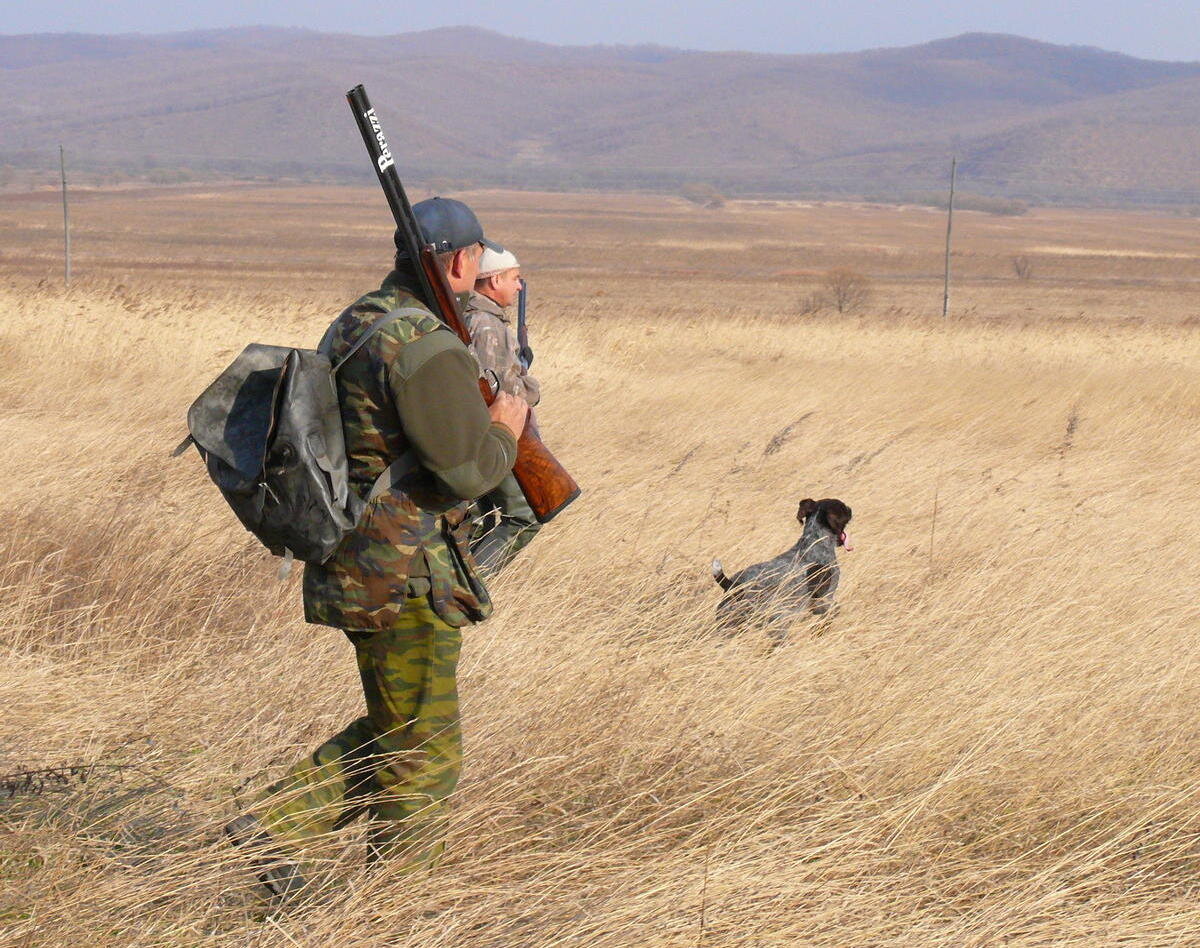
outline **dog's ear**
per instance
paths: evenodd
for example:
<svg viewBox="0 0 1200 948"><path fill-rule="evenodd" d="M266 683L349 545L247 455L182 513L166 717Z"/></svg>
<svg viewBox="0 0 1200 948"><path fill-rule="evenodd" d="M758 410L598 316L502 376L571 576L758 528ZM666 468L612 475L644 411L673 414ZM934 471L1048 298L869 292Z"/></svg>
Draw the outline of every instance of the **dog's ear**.
<svg viewBox="0 0 1200 948"><path fill-rule="evenodd" d="M848 505L838 499L825 499L820 502L824 521L829 528L836 534L840 534L844 532L852 517L852 512Z"/></svg>
<svg viewBox="0 0 1200 948"><path fill-rule="evenodd" d="M811 499L806 498L800 502L797 514L797 520L802 524L818 509L818 505L816 501Z"/></svg>

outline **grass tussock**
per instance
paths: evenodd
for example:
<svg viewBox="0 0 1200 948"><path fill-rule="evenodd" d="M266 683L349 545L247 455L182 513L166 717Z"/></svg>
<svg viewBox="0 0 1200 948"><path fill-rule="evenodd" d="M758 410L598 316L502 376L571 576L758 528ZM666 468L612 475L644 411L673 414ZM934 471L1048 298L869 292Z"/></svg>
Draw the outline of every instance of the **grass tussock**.
<svg viewBox="0 0 1200 948"><path fill-rule="evenodd" d="M360 828L350 827L312 854L322 868L310 899L273 914L260 901L245 866L217 837L239 802L358 711L357 679L341 635L300 621L298 581L275 582L273 564L224 508L193 455L171 460L189 401L246 341L313 342L334 305L332 293L184 292L169 284L88 283L67 293L17 282L0 292L0 453L7 513L1 557L0 772L96 762L64 785L0 798L0 926L5 944L42 945L929 945L1190 944L1200 938L1200 691L1196 637L1200 492L1183 473L1199 466L1200 336L1181 324L1003 323L885 318L732 319L726 301L682 306L675 291L582 304L573 280L546 278L539 299L538 364L547 394L540 416L547 439L586 491L494 585L498 614L466 635L461 679L468 757L443 865L424 878L364 865ZM778 650L754 632L730 641L713 636L710 557L737 568L791 544L800 497L838 496L854 507L857 552L844 554L840 612L821 636L801 625Z"/></svg>

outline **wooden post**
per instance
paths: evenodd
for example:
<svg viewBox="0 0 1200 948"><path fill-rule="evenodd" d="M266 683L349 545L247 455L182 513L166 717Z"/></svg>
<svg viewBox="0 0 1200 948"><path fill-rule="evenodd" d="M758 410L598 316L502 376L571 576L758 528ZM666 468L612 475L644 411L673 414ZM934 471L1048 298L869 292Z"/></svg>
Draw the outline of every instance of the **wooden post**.
<svg viewBox="0 0 1200 948"><path fill-rule="evenodd" d="M951 243L957 159L955 156L952 160L948 208L946 236L944 279L943 310L943 318L948 317L948 310L950 275Z"/></svg>
<svg viewBox="0 0 1200 948"><path fill-rule="evenodd" d="M62 186L62 194L64 225L64 274L65 284L69 287L71 280L71 246L67 183L65 171L65 153L62 145L60 143L60 166Z"/></svg>

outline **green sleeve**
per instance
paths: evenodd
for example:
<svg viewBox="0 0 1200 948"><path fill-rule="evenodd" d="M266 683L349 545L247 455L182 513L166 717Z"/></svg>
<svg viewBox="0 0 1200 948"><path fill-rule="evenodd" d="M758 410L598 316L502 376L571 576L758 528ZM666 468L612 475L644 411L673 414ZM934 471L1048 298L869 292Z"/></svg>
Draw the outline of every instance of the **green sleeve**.
<svg viewBox="0 0 1200 948"><path fill-rule="evenodd" d="M389 368L389 380L400 420L412 448L422 465L438 477L452 494L463 499L474 499L491 490L509 473L516 459L516 440L504 425L493 424L479 392L477 364L464 345L451 332L437 329L404 346Z"/></svg>

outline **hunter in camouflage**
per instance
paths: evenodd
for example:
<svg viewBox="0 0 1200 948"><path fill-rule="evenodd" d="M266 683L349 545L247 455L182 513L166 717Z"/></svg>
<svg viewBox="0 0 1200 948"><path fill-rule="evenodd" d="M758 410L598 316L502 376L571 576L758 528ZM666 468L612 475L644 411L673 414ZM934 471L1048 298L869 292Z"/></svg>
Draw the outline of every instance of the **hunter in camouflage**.
<svg viewBox="0 0 1200 948"><path fill-rule="evenodd" d="M444 396L439 365L455 363L456 375L478 376L461 342L402 285L402 277L392 272L377 292L364 296L344 312L334 324L331 355L335 361L378 316L397 309L422 311L389 323L338 372L338 386L352 487L364 495L392 460L415 454L414 438L420 443L420 460L397 486L370 503L357 527L325 564L306 566L304 586L305 615L310 622L357 630L391 627L410 592L428 590L437 615L454 627L482 620L492 611L485 588L476 579L467 543L466 502L509 473L515 454L515 441L485 455L486 469L470 453L469 446L448 438L463 417L475 416L474 429L487 413L474 381L459 405ZM507 431L495 426L487 438L502 440Z"/></svg>
<svg viewBox="0 0 1200 948"><path fill-rule="evenodd" d="M540 402L540 385L520 359L520 344L507 312L520 295L520 264L512 251L485 249L481 259L479 275L464 312L464 322L471 336L471 349L484 376L494 379L500 390L522 398L531 408ZM477 523L472 536L471 545L476 558L486 570L497 572L509 563L533 538L541 526L511 473L477 503Z"/></svg>
<svg viewBox="0 0 1200 948"><path fill-rule="evenodd" d="M328 333L333 361L349 350L357 336L382 314L399 309L406 313L377 332L338 372L337 385L352 483L364 495L390 465L396 474L391 487L369 502L357 526L328 561L305 567L304 600L307 621L342 628L354 646L367 712L316 749L262 795L254 809L226 827L231 840L256 850L261 881L277 894L290 894L304 884L296 857L299 847L365 811L371 819L371 852L374 857L398 855L411 867L427 866L438 856L446 801L457 783L461 761L456 674L462 626L487 618L492 606L466 541L468 501L495 487L511 470L528 406L518 398L501 394L489 409L479 395L477 366L463 343L414 296L412 263L398 253L396 267L378 290L359 299L340 315ZM412 208L426 240L448 249L439 256L452 290L462 294L473 286L484 235L473 213L462 203L436 197Z"/></svg>

